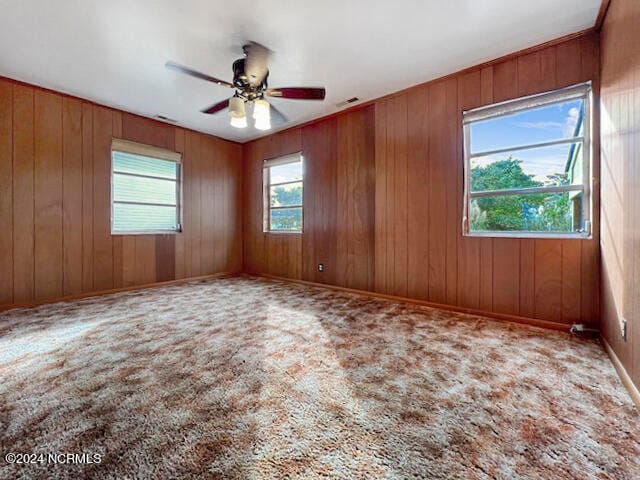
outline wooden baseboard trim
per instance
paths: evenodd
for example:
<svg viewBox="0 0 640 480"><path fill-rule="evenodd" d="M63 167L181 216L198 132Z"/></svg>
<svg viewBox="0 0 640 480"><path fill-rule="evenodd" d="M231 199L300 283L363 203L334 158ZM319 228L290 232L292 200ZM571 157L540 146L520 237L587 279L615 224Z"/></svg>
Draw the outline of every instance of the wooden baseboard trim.
<svg viewBox="0 0 640 480"><path fill-rule="evenodd" d="M466 314L486 317L510 322L560 331L568 332L571 325L556 322L485 311L471 308L457 306L437 303L415 299L350 288L327 284L313 282L309 281L259 273L244 273L248 276L255 276L312 286L377 298L383 299L399 303L404 303Z"/></svg>
<svg viewBox="0 0 640 480"><path fill-rule="evenodd" d="M205 280L235 276L239 272L221 272L219 273L174 280L125 287L85 293L44 300L28 302L24 302L5 305L0 305L0 312L18 308L31 308L43 305L76 300L124 292L184 284L186 283Z"/></svg>
<svg viewBox="0 0 640 480"><path fill-rule="evenodd" d="M611 346L603 336L602 341L604 348L608 355L618 375L629 394L637 409L640 410L640 392L628 374L624 366L619 359Z"/></svg>

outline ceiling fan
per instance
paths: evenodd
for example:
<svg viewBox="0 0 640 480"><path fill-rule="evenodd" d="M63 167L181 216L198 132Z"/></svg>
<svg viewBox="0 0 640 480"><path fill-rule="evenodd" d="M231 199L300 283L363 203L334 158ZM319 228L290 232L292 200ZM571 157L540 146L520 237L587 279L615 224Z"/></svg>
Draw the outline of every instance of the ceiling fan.
<svg viewBox="0 0 640 480"><path fill-rule="evenodd" d="M265 100L264 96L300 100L324 100L326 91L324 87L302 87L268 88L267 80L269 75L268 62L271 51L267 48L255 42L250 42L243 46L244 57L234 61L232 68L233 72L233 83L228 82L194 70L171 61L166 63L166 67L185 74L226 87L236 89L232 97L202 110L204 114L213 114L228 108L230 123L233 127L244 128L248 126L245 104L252 106L252 116L255 128L262 130L267 130L271 128L271 123L278 125L285 123L287 119L278 109Z"/></svg>

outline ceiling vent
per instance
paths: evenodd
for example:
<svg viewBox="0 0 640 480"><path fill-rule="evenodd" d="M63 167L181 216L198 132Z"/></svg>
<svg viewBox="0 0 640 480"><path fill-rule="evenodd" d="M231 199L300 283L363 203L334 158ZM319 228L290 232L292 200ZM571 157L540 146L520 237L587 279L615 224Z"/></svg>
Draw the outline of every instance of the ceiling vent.
<svg viewBox="0 0 640 480"><path fill-rule="evenodd" d="M167 117L163 115L156 115L155 118L162 121L172 123L178 123L177 120Z"/></svg>
<svg viewBox="0 0 640 480"><path fill-rule="evenodd" d="M354 97L350 98L337 104L336 106L340 108L358 101L360 99L357 97Z"/></svg>

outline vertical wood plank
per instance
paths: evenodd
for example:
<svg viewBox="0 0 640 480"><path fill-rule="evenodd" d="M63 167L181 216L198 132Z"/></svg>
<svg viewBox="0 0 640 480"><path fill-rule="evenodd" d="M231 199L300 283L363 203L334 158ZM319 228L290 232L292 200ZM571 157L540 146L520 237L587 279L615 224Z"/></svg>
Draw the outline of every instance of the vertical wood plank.
<svg viewBox="0 0 640 480"><path fill-rule="evenodd" d="M558 87L567 86L578 83L583 80L582 71L582 64L580 44L580 39L576 39L557 45L556 49L557 59L557 76L559 83Z"/></svg>
<svg viewBox="0 0 640 480"><path fill-rule="evenodd" d="M14 115L13 122L13 139L14 143L13 154L13 229L14 258L13 262L14 274L14 299L16 303L34 300L34 167L34 93L33 88L15 84L13 88Z"/></svg>
<svg viewBox="0 0 640 480"><path fill-rule="evenodd" d="M201 176L200 139L199 134L191 132L187 132L185 147L187 151L190 177L190 228L189 226L190 233L189 237L190 243L190 276L198 276L202 275L201 262L201 255L202 251L201 236L202 213L201 208Z"/></svg>
<svg viewBox="0 0 640 480"><path fill-rule="evenodd" d="M428 87L419 87L411 94L413 107L408 109L408 143L411 147L408 151L408 195L407 216L408 226L407 233L408 241L407 264L407 295L413 298L422 299L428 299L429 245L429 217L430 213L428 191L424 188L429 182L429 112Z"/></svg>
<svg viewBox="0 0 640 480"><path fill-rule="evenodd" d="M35 93L35 111L34 115L35 129L35 148L34 152L35 166L34 182L35 226L34 258L35 266L35 296L36 300L58 298L63 295L63 230L62 211L63 183L62 166L62 101L59 95L37 89Z"/></svg>
<svg viewBox="0 0 640 480"><path fill-rule="evenodd" d="M535 308L535 272L536 268L535 257L535 241L532 239L522 239L520 242L520 282L519 315L530 318L534 316Z"/></svg>
<svg viewBox="0 0 640 480"><path fill-rule="evenodd" d="M541 65L541 52L535 52L517 58L517 76L518 96L525 96L540 92L542 66Z"/></svg>
<svg viewBox="0 0 640 480"><path fill-rule="evenodd" d="M530 90L533 93L552 90L558 88L557 69L557 54L556 47L554 46L539 52L540 60L540 74L537 87ZM524 84L522 79L519 77L519 85L521 89Z"/></svg>
<svg viewBox="0 0 640 480"><path fill-rule="evenodd" d="M374 284L374 207L375 161L373 149L374 108L364 108L344 115L338 118L338 142L337 155L338 161L337 178L338 200L337 204L341 206L338 210L338 224L346 227L338 229L336 225L329 226L337 237L337 246L338 264L342 266L338 280L339 284L352 288L367 290L372 289Z"/></svg>
<svg viewBox="0 0 640 480"><path fill-rule="evenodd" d="M214 208L213 235L214 244L212 247L214 254L214 271L223 271L226 265L226 259L230 254L230 243L229 239L230 229L230 203L228 195L228 190L229 154L226 142L215 139L213 147L212 170L214 185L214 205L219 205L218 208Z"/></svg>
<svg viewBox="0 0 640 480"><path fill-rule="evenodd" d="M387 197L386 182L387 173L386 137L387 123L387 103L383 101L375 103L375 220L375 290L380 293L387 293L387 258L386 254L387 248L387 234L386 225L387 211L386 207Z"/></svg>
<svg viewBox="0 0 640 480"><path fill-rule="evenodd" d="M462 194L461 182L462 176L462 157L457 155L462 151L458 149L458 135L460 118L457 105L457 79L451 77L445 81L446 104L445 115L441 120L444 129L446 142L443 146L444 162L447 179L453 179L451 187L446 189L445 193L446 203L446 255L445 259L446 265L445 269L446 277L446 295L445 299L447 303L453 305L457 304L457 284L458 240L461 230L462 215L460 198Z"/></svg>
<svg viewBox="0 0 640 480"><path fill-rule="evenodd" d="M13 91L11 83L0 80L0 224L4 226L0 231L0 305L7 305L13 303L13 206Z"/></svg>
<svg viewBox="0 0 640 480"><path fill-rule="evenodd" d="M124 235L122 238L122 283L124 287L132 286L136 284L136 235Z"/></svg>
<svg viewBox="0 0 640 480"><path fill-rule="evenodd" d="M168 234L166 235L156 235L153 237L155 240L155 272L154 281L159 282L163 282L170 281L175 279L175 240L176 236L172 234Z"/></svg>
<svg viewBox="0 0 640 480"><path fill-rule="evenodd" d="M341 207L337 209L336 222L343 227L334 230L336 249L336 285L347 286L352 275L352 265L350 261L349 239L353 232L353 203L352 198L354 194L352 182L353 170L352 165L353 159L349 158L350 149L348 144L349 140L350 117L342 114L337 121L336 173L337 203Z"/></svg>
<svg viewBox="0 0 640 480"><path fill-rule="evenodd" d="M583 277L581 267L582 245L581 240L563 240L561 243L561 291L562 321L567 324L580 323L582 318L581 311L581 283Z"/></svg>
<svg viewBox="0 0 640 480"><path fill-rule="evenodd" d="M94 291L94 271L93 264L94 260L93 237L93 212L94 167L93 160L94 156L93 143L93 106L83 101L82 106L82 291L87 292Z"/></svg>
<svg viewBox="0 0 640 480"><path fill-rule="evenodd" d="M63 173L63 281L63 295L73 295L82 293L82 277L83 251L82 247L83 203L82 126L82 101L68 97L63 97L62 101L63 115L62 121L63 135L62 155Z"/></svg>
<svg viewBox="0 0 640 480"><path fill-rule="evenodd" d="M440 120L447 117L447 83L440 81L430 86L429 93L429 121L432 126L429 133L429 152L430 156L429 187L429 205L431 210L429 217L429 300L438 303L446 303L447 293L446 277L447 259L446 253L447 249L447 194L446 190L448 182L447 173L448 169L446 163L450 160L447 156L450 146L446 144L452 140L448 137L448 126Z"/></svg>
<svg viewBox="0 0 640 480"><path fill-rule="evenodd" d="M243 166L244 176L243 189L244 197L243 208L244 212L243 221L247 228L244 235L244 269L251 273L266 272L266 260L264 256L264 244L265 236L263 232L263 176L262 163L268 154L265 147L266 139L260 139L243 147Z"/></svg>
<svg viewBox="0 0 640 480"><path fill-rule="evenodd" d="M200 249L201 275L213 273L216 269L216 252L224 251L224 247L221 243L221 238L216 229L216 225L220 220L218 210L224 209L220 187L221 181L216 176L216 169L220 161L214 153L214 146L209 138L201 135L199 139L199 166L201 215L200 220Z"/></svg>
<svg viewBox="0 0 640 480"><path fill-rule="evenodd" d="M233 202L230 209L233 220L232 232L231 263L227 270L231 272L239 272L243 270L244 223L243 220L243 179L245 175L243 168L243 150L241 145L232 144L230 147L232 159L231 180L231 190L229 195Z"/></svg>
<svg viewBox="0 0 640 480"><path fill-rule="evenodd" d="M305 183L303 192L304 214L304 233L302 241L303 255L302 275L305 280L323 283L338 284L337 235L336 229L338 210L338 191L337 182L341 181L337 173L337 119L331 118L302 129ZM318 272L316 266L321 263L324 267L324 272Z"/></svg>
<svg viewBox="0 0 640 480"><path fill-rule="evenodd" d="M408 197L407 188L408 184L407 157L407 126L408 94L404 94L397 96L393 99L393 135L392 140L394 151L393 155L394 161L394 184L393 213L394 248L393 257L394 272L393 283L394 287L393 294L407 297L407 270L408 264L407 211Z"/></svg>
<svg viewBox="0 0 640 480"><path fill-rule="evenodd" d="M558 322L562 322L562 247L561 242L544 239L535 239L535 263L536 267L535 272L535 317Z"/></svg>
<svg viewBox="0 0 640 480"><path fill-rule="evenodd" d="M156 270L156 243L155 236L147 235L135 235L135 285L144 285L153 283L157 281Z"/></svg>
<svg viewBox="0 0 640 480"><path fill-rule="evenodd" d="M385 224L386 266L386 293L392 294L396 291L395 278L395 251L396 247L395 242L396 238L395 229L395 216L396 212L395 203L396 193L395 184L396 173L395 150L395 119L396 113L392 99L385 101L386 105L386 136L385 151L386 173L385 179L386 183L386 214L383 220Z"/></svg>
<svg viewBox="0 0 640 480"><path fill-rule="evenodd" d="M518 64L516 59L512 59L504 62L499 63L493 66L493 102L499 102L512 99L517 98L518 94L518 77L517 70Z"/></svg>
<svg viewBox="0 0 640 480"><path fill-rule="evenodd" d="M505 238L493 238L493 311L498 313L515 314L519 313L520 273L520 254L519 243L513 239Z"/></svg>

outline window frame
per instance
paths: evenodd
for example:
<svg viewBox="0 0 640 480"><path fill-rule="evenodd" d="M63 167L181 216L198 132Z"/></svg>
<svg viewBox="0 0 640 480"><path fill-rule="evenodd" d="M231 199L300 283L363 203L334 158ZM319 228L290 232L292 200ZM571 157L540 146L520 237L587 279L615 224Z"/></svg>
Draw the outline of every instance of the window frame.
<svg viewBox="0 0 640 480"><path fill-rule="evenodd" d="M263 164L263 233L269 233L281 235L291 234L296 235L302 234L304 229L304 201L305 165L304 158L301 151L265 160ZM271 187L281 185L292 184L295 183L302 183L302 205L291 205L280 207L271 207L270 196ZM301 208L301 228L298 230L277 230L271 229L271 210L286 209L289 208ZM270 174L271 167L301 162L302 179L286 182L282 182L274 184L271 183Z"/></svg>
<svg viewBox="0 0 640 480"><path fill-rule="evenodd" d="M182 157L181 153L149 145L134 142L113 137L110 151L111 155L110 170L110 229L111 235L164 235L179 234L183 232L183 178ZM130 202L116 201L114 193L114 173L128 175L143 178L159 179L156 176L114 172L114 152L138 155L154 160L171 161L176 163L176 204L172 205L149 202ZM119 230L114 229L114 204L124 204L170 206L175 207L176 215L176 229L153 229ZM175 181L169 178L159 178L162 180Z"/></svg>
<svg viewBox="0 0 640 480"><path fill-rule="evenodd" d="M593 100L592 82L590 81L559 89L468 110L462 111L463 141L463 164L464 190L462 220L462 232L465 237L532 238L591 239L593 235L593 176L592 154ZM471 158L500 153L525 150L563 144L573 144L580 145L582 150L582 184L512 189L504 189L480 192L471 192ZM479 197L547 193L569 193L578 191L583 193L582 212L583 229L575 232L495 231L472 231L469 219L469 213L472 200ZM583 135L544 142L538 142L471 153L470 127L473 123L500 117L537 108L566 102L579 99L584 99Z"/></svg>

